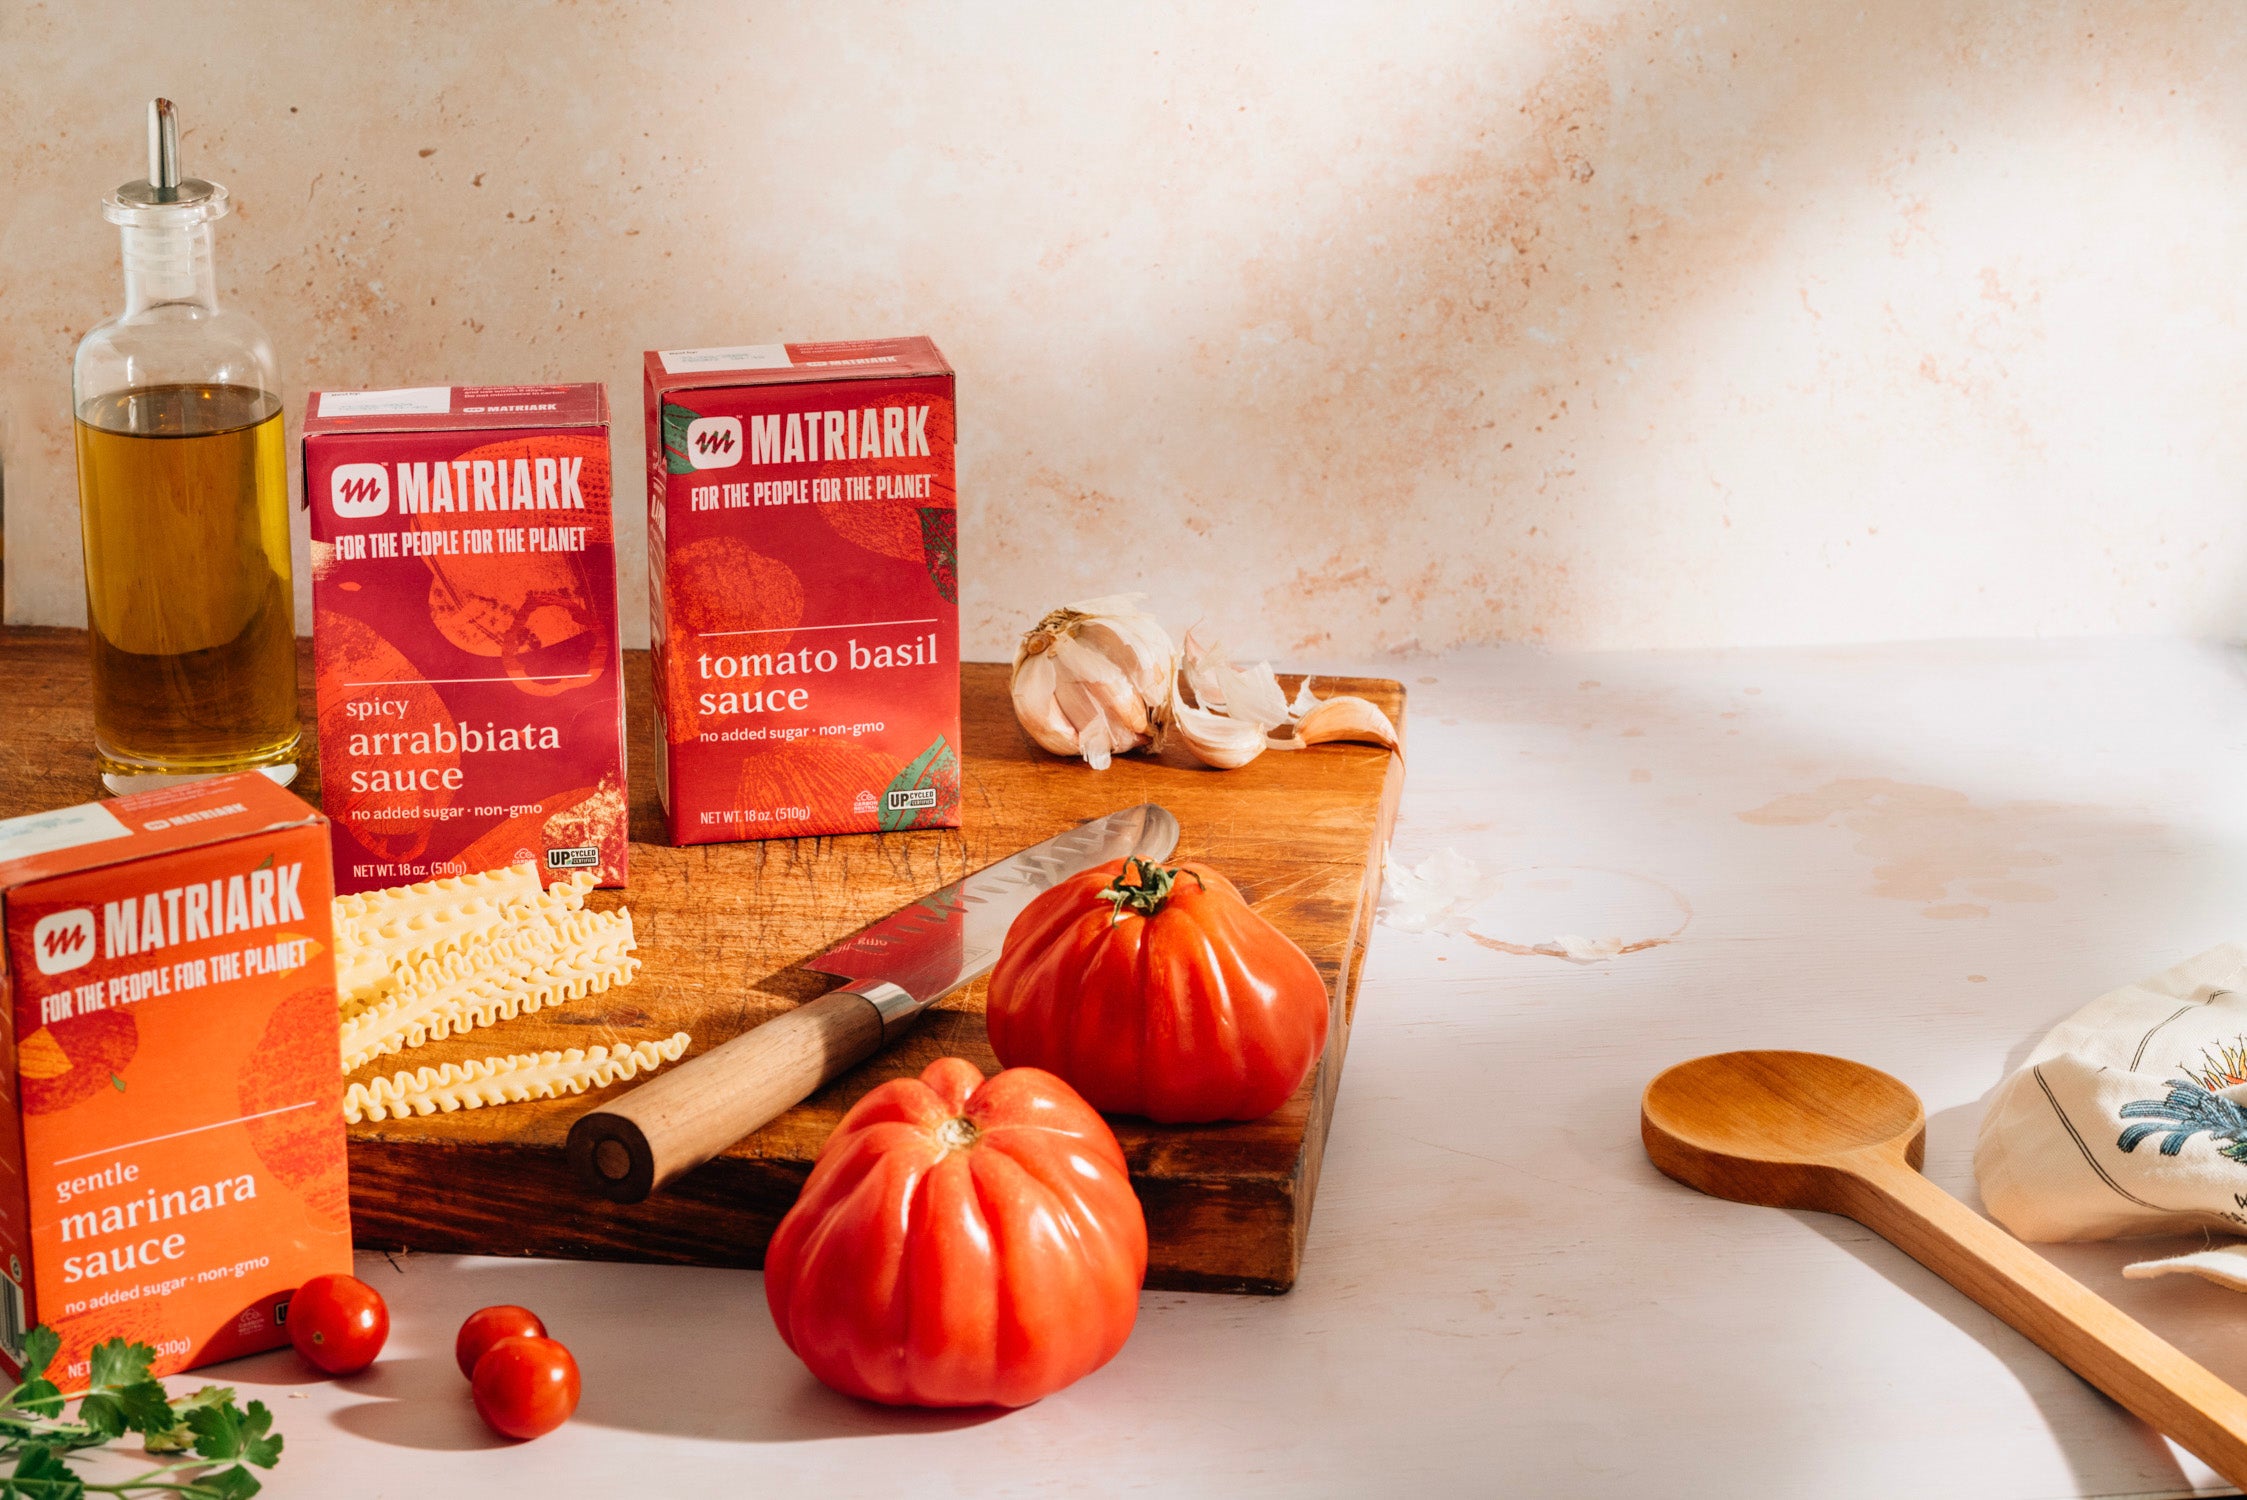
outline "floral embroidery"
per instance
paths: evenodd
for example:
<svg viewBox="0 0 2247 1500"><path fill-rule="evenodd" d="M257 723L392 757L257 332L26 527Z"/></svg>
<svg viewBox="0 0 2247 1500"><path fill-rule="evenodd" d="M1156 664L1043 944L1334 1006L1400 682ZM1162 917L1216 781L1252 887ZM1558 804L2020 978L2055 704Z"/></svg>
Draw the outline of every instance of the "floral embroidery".
<svg viewBox="0 0 2247 1500"><path fill-rule="evenodd" d="M2175 1157L2193 1135L2205 1132L2221 1145L2222 1155L2247 1165L2247 1110L2231 1100L2187 1079L2168 1079L2169 1093L2165 1099L2134 1101L2121 1106L2121 1118L2155 1123L2135 1123L2124 1130L2116 1144L2126 1154L2150 1136L2161 1135L2160 1153Z"/></svg>
<svg viewBox="0 0 2247 1500"><path fill-rule="evenodd" d="M2232 1042L2203 1047L2200 1056L2200 1065L2180 1064L2203 1088L2213 1092L2247 1082L2247 1034L2233 1038Z"/></svg>

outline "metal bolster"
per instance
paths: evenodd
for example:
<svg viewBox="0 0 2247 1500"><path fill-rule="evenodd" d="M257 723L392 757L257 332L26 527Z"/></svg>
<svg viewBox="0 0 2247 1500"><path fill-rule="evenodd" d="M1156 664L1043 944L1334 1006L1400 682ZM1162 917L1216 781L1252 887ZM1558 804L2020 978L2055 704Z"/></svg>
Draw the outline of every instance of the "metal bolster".
<svg viewBox="0 0 2247 1500"><path fill-rule="evenodd" d="M873 1006L882 1024L884 1045L892 1040L894 1032L915 1017L925 1008L910 992L889 981L873 980L851 984L848 988Z"/></svg>

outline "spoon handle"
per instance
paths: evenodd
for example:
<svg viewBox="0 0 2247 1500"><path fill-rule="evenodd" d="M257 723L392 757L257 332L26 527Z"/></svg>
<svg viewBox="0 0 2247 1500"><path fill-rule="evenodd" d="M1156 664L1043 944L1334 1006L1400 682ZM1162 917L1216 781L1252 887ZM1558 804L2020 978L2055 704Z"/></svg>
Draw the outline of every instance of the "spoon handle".
<svg viewBox="0 0 2247 1500"><path fill-rule="evenodd" d="M2247 1397L1885 1150L1863 1153L1839 1179L1842 1199L1836 1209L1872 1229L2000 1318L2118 1403L2201 1458L2233 1484L2247 1490Z"/></svg>

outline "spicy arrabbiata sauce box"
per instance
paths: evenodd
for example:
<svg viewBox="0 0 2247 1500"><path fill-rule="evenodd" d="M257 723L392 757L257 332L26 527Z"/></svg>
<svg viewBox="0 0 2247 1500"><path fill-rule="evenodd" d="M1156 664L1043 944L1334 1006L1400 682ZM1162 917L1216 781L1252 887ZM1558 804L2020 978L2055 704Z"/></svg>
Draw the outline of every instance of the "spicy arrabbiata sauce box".
<svg viewBox="0 0 2247 1500"><path fill-rule="evenodd" d="M659 793L675 844L959 826L960 780L954 374L928 338L653 351L645 356L651 610Z"/></svg>
<svg viewBox="0 0 2247 1500"><path fill-rule="evenodd" d="M0 1066L0 1361L16 1377L28 1325L46 1323L62 1338L53 1376L67 1388L86 1384L90 1347L113 1336L153 1345L160 1375L286 1343L286 1302L307 1278L351 1269L326 824L312 808L253 771L0 822L0 1021L9 1031Z"/></svg>
<svg viewBox="0 0 2247 1500"><path fill-rule="evenodd" d="M314 392L305 418L303 471L312 534L312 584L322 803L332 821L336 886L348 893L535 862L549 884L592 869L603 886L625 884L628 846L621 665L605 390L597 384Z"/></svg>

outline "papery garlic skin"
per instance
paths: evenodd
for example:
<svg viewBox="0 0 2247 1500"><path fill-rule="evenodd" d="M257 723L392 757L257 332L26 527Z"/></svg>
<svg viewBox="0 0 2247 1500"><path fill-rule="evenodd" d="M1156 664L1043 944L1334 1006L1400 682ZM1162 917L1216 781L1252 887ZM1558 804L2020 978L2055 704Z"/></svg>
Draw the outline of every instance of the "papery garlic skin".
<svg viewBox="0 0 2247 1500"><path fill-rule="evenodd" d="M1113 755L1149 746L1170 699L1176 672L1176 652L1159 621L1135 608L1141 595L1115 595L1085 601L1050 612L1018 645L1010 688L1018 720L1034 741L1053 754L1080 755L1097 770L1105 768Z"/></svg>
<svg viewBox="0 0 2247 1500"><path fill-rule="evenodd" d="M1233 668L1226 660L1222 644L1214 639L1205 644L1198 639L1198 628L1187 633L1184 650L1183 671L1199 705L1233 719L1253 724L1266 734L1288 724L1294 715L1269 662L1260 662L1246 669Z"/></svg>

